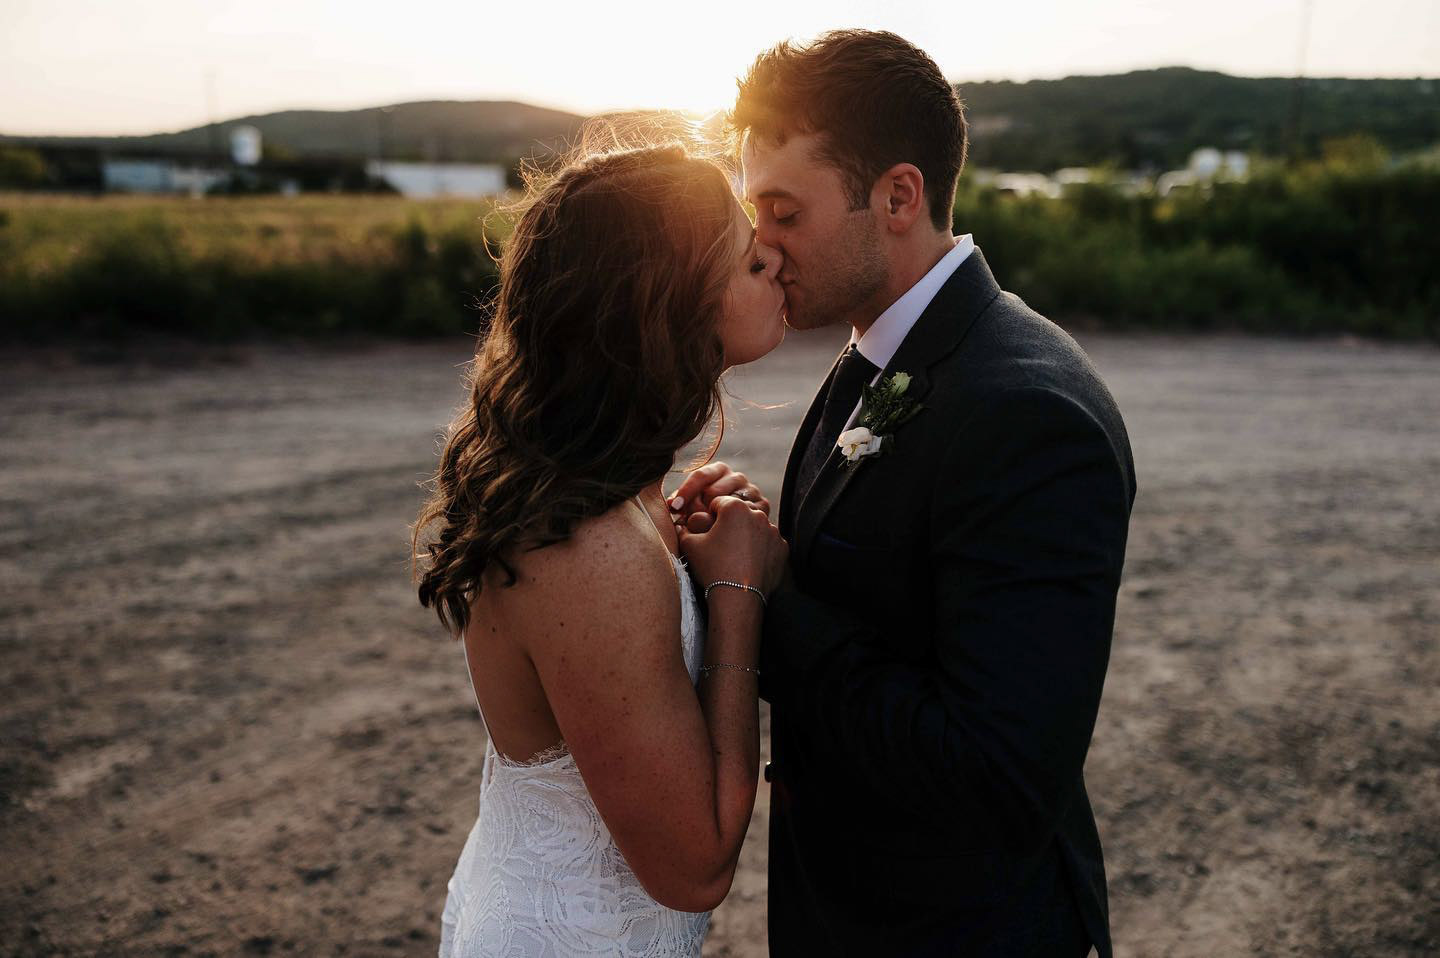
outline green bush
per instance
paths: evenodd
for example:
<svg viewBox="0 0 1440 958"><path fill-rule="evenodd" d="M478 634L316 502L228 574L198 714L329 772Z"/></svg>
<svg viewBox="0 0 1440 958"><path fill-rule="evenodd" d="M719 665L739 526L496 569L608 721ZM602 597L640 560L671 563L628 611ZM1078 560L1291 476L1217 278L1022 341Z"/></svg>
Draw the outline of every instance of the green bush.
<svg viewBox="0 0 1440 958"><path fill-rule="evenodd" d="M16 147L0 146L0 189L29 189L41 186L47 181L48 171L43 155L33 150Z"/></svg>
<svg viewBox="0 0 1440 958"><path fill-rule="evenodd" d="M1109 325L1171 329L1233 329L1297 333L1348 332L1377 336L1440 338L1440 233L1431 228L1429 211L1440 208L1440 169L1421 164L1388 168L1378 157L1353 150L1339 151L1329 161L1296 169L1263 169L1247 182L1224 182L1164 199L1149 195L1130 196L1100 183L1068 189L1062 199L1009 197L968 184L956 196L956 229L974 233L1001 282L1041 311L1058 319L1085 318Z"/></svg>
<svg viewBox="0 0 1440 958"><path fill-rule="evenodd" d="M473 304L494 290L496 274L480 218L489 208L482 204L416 203L393 198L350 197L282 199L137 200L11 199L8 209L0 209L0 337L14 342L96 337L114 339L147 333L219 340L257 334L317 336L356 332L395 336L426 336L473 331L480 321Z"/></svg>

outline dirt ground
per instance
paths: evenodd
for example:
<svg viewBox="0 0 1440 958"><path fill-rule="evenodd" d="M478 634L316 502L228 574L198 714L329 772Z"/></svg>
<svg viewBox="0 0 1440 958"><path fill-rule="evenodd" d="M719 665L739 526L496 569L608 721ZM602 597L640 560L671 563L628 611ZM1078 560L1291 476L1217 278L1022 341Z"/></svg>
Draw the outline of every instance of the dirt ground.
<svg viewBox="0 0 1440 958"><path fill-rule="evenodd" d="M442 344L154 350L123 356L0 355L0 952L11 954L434 954L446 879L474 817L483 741L458 650L415 602L407 574L408 530L469 350L465 341ZM1086 772L1107 856L1116 953L1127 956L1420 956L1440 952L1440 350L1418 345L1081 335L1118 399L1131 431L1140 484L1109 677ZM732 378L732 420L723 455L775 490L792 433L838 342L812 333ZM716 915L707 956L764 955L765 786L733 893Z"/></svg>

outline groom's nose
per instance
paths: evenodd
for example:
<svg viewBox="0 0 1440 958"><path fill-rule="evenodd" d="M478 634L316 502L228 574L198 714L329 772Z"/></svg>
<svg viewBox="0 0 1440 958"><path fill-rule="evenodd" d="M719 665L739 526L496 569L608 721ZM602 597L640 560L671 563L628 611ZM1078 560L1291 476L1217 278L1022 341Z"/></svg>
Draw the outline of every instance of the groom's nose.
<svg viewBox="0 0 1440 958"><path fill-rule="evenodd" d="M756 238L758 242L784 253L784 249L779 242L778 231L773 224L767 223L763 218L756 224Z"/></svg>
<svg viewBox="0 0 1440 958"><path fill-rule="evenodd" d="M765 255L766 271L773 277L780 275L780 269L785 268L785 251L777 246L772 246L768 242L757 240L761 245L765 246L766 256Z"/></svg>

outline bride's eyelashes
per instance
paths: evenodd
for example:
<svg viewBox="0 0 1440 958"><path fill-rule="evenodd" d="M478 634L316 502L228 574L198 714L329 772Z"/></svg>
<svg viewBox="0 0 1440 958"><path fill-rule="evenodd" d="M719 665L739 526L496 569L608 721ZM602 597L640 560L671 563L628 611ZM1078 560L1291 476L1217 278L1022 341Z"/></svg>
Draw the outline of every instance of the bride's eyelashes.
<svg viewBox="0 0 1440 958"><path fill-rule="evenodd" d="M763 258L757 257L752 263L750 267L750 272L753 274L761 273L766 269L767 265Z"/></svg>

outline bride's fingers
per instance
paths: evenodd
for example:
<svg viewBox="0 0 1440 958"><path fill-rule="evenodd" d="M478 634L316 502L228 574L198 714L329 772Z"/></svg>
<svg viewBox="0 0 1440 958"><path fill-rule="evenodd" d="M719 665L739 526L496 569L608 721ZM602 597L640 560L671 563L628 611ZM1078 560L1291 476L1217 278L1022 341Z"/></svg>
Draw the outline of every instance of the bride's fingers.
<svg viewBox="0 0 1440 958"><path fill-rule="evenodd" d="M714 523L714 517L710 513L699 511L692 513L684 519L684 524L688 532L695 534L702 534L709 531Z"/></svg>
<svg viewBox="0 0 1440 958"><path fill-rule="evenodd" d="M681 496L674 496L667 502L667 506L674 521L681 522L685 521L688 517L697 513L704 513L709 511L708 499L702 491L687 501Z"/></svg>
<svg viewBox="0 0 1440 958"><path fill-rule="evenodd" d="M729 494L734 497L743 500L751 510L762 512L768 517L770 513L771 503L759 491L754 485L748 485L742 489Z"/></svg>
<svg viewBox="0 0 1440 958"><path fill-rule="evenodd" d="M684 480L670 498L671 507L678 511L690 503L698 500L704 490L731 471L729 465L722 461L716 461L700 467L688 474ZM682 500L680 505L674 505L674 501L677 497Z"/></svg>
<svg viewBox="0 0 1440 958"><path fill-rule="evenodd" d="M748 500L752 500L758 496L758 490L753 485L745 474L740 472L728 472L708 485L701 494L705 501L709 502L722 495L731 495Z"/></svg>

